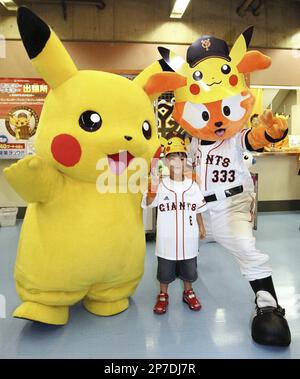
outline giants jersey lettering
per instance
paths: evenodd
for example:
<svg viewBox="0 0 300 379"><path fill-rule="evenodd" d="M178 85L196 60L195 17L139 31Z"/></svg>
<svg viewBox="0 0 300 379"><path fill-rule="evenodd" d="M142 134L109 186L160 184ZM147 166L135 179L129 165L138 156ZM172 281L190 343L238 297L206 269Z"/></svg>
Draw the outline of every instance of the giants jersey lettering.
<svg viewBox="0 0 300 379"><path fill-rule="evenodd" d="M159 185L155 199L149 207L157 207L157 224L156 247L156 255L163 258L171 260L180 260L193 258L198 255L198 251L199 231L196 216L197 213L203 212L207 209L205 201L198 185L190 179L186 179L181 182L173 181L169 178L165 178ZM146 209L146 198L147 194L145 192L142 203L142 207Z"/></svg>
<svg viewBox="0 0 300 379"><path fill-rule="evenodd" d="M245 145L245 136L247 132L247 129L243 129L242 131L231 138L223 141L218 141L212 144L205 145L199 140L193 137L190 150L190 157L195 167L197 175L200 179L200 186L202 193L206 196L213 194L216 194L218 199L222 199L226 196L224 190L243 185L245 191L253 191L253 184L251 176L243 160L243 151L246 150Z"/></svg>

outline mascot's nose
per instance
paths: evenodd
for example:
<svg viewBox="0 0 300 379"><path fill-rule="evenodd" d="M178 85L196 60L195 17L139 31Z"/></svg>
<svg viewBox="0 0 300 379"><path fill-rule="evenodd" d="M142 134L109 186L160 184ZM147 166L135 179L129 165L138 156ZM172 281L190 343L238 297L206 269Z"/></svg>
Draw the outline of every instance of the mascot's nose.
<svg viewBox="0 0 300 379"><path fill-rule="evenodd" d="M215 126L220 127L223 125L223 122L221 121L217 122L215 122Z"/></svg>
<svg viewBox="0 0 300 379"><path fill-rule="evenodd" d="M128 141L132 140L132 137L130 136L124 136L124 138Z"/></svg>

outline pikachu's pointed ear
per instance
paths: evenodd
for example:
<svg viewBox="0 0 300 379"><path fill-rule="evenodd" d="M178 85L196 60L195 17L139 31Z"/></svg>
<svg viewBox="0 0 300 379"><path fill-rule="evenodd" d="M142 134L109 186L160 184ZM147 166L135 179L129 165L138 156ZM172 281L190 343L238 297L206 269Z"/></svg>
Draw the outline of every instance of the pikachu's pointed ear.
<svg viewBox="0 0 300 379"><path fill-rule="evenodd" d="M271 58L265 55L258 51L253 50L248 52L247 52L243 58L237 66L239 72L242 73L250 73L255 71L262 70L268 68L271 64Z"/></svg>
<svg viewBox="0 0 300 379"><path fill-rule="evenodd" d="M146 83L143 87L144 90L148 95L151 99L155 99L164 92L173 91L179 88L186 86L187 82L186 78L174 72L162 72L154 74L148 79Z"/></svg>
<svg viewBox="0 0 300 379"><path fill-rule="evenodd" d="M180 74L184 74L188 68L189 67L187 62L181 57L177 55L173 52L170 50L163 47L158 47L158 50L166 64L175 72Z"/></svg>
<svg viewBox="0 0 300 379"><path fill-rule="evenodd" d="M162 149L166 146L168 141L167 140L166 138L162 137L161 138L160 136L159 141L161 145Z"/></svg>
<svg viewBox="0 0 300 379"><path fill-rule="evenodd" d="M253 26L251 26L240 35L234 44L231 50L229 55L232 61L237 65L238 65L246 53L252 37L253 33Z"/></svg>
<svg viewBox="0 0 300 379"><path fill-rule="evenodd" d="M17 20L19 30L24 46L33 65L45 81L53 88L57 87L76 73L77 69L71 58L61 42L52 29L42 20L30 10L23 6L18 9Z"/></svg>

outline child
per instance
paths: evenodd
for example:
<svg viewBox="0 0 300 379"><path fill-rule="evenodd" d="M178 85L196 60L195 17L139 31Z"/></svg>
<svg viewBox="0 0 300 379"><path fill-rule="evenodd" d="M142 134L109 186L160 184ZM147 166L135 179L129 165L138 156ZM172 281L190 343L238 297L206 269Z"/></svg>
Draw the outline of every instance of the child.
<svg viewBox="0 0 300 379"><path fill-rule="evenodd" d="M168 303L168 285L178 277L183 280L184 286L183 301L188 304L190 309L196 311L200 310L201 305L194 292L191 284L197 279L197 262L199 235L201 239L205 238L205 229L201 214L206 210L206 203L197 184L190 179L185 177L184 172L187 156L184 141L178 137L169 138L165 151L166 161L169 171L169 175L161 180L153 179L149 187L148 192L143 195L142 208L151 207L158 207L157 223L156 254L158 258L158 263L157 278L160 283L160 291L153 311L158 314L163 314L167 311Z"/></svg>

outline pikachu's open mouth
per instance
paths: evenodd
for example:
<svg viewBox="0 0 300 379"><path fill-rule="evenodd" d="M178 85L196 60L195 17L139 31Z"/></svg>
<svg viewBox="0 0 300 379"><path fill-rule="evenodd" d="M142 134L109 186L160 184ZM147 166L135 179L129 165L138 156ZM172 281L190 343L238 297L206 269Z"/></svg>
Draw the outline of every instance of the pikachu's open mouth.
<svg viewBox="0 0 300 379"><path fill-rule="evenodd" d="M131 161L134 157L132 154L127 151L122 151L122 152L110 155L108 155L108 161L110 169L115 175L121 175L127 168Z"/></svg>

